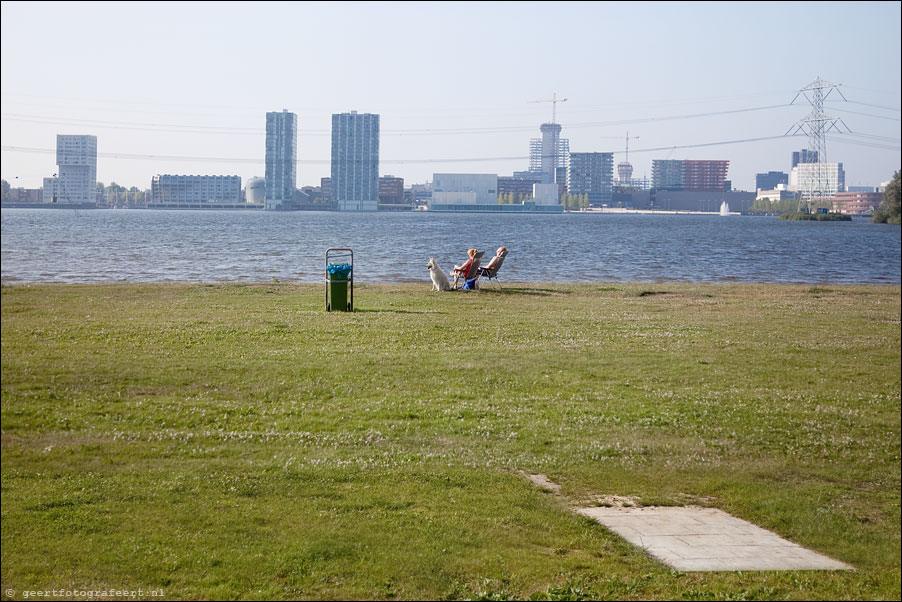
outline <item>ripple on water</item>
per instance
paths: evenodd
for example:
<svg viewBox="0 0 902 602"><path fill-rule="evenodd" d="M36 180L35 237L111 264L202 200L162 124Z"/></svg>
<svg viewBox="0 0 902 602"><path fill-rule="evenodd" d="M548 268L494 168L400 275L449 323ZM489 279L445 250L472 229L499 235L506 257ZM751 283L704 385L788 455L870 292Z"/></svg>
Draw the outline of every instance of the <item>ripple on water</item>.
<svg viewBox="0 0 902 602"><path fill-rule="evenodd" d="M272 279L321 283L326 248L353 247L357 282L430 282L423 265L432 256L445 271L464 260L467 247L486 251L486 262L500 244L510 249L500 277L506 282L582 281L699 282L900 283L900 231L860 220L839 224L788 224L775 218L741 217L725 220L716 215L501 215L405 213L356 214L317 212L296 213L175 211L80 211L6 209L2 211L2 282L213 281L268 281Z"/></svg>

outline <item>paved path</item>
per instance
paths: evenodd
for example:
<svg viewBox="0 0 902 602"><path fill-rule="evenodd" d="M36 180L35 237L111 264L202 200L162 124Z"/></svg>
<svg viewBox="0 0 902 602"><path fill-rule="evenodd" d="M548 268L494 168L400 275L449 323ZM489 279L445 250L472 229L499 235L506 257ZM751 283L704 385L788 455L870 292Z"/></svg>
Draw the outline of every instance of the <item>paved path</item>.
<svg viewBox="0 0 902 602"><path fill-rule="evenodd" d="M679 507L598 507L578 508L577 512L598 521L630 542L645 549L653 556L680 571L824 570L851 570L850 566L814 552L781 538L775 534L717 509L692 506Z"/></svg>

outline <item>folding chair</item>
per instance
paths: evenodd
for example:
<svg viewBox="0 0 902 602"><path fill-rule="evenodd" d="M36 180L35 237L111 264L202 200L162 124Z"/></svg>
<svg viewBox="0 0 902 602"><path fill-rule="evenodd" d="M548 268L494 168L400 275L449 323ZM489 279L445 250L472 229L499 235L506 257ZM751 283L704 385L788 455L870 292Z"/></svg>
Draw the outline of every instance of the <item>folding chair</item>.
<svg viewBox="0 0 902 602"><path fill-rule="evenodd" d="M508 253L505 249L500 255L496 255L489 263L489 267L480 267L478 271L478 276L488 278L493 289L496 281L498 284L498 289L502 288L500 281L497 277L497 274L503 264L504 260Z"/></svg>

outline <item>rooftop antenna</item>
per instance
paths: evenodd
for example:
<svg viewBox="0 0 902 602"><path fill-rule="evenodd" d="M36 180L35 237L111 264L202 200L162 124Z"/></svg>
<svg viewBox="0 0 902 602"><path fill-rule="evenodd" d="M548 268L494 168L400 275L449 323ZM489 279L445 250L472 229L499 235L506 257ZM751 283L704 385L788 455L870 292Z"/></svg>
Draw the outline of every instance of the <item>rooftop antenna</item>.
<svg viewBox="0 0 902 602"><path fill-rule="evenodd" d="M566 102L567 100L566 98L558 99L555 92L552 99L544 100L529 101L529 103L542 103L549 102L553 103L553 111L552 124L556 123L556 104L559 102Z"/></svg>

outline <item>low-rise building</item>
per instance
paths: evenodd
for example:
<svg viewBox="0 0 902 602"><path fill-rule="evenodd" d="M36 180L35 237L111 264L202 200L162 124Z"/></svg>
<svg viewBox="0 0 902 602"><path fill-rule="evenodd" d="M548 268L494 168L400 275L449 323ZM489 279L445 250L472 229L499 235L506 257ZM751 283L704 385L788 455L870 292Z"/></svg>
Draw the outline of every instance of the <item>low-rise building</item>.
<svg viewBox="0 0 902 602"><path fill-rule="evenodd" d="M379 204L395 205L404 203L404 182L403 178L387 175L379 178L378 183Z"/></svg>
<svg viewBox="0 0 902 602"><path fill-rule="evenodd" d="M459 174L435 173L433 178L431 202L444 205L477 204L497 204L497 174Z"/></svg>
<svg viewBox="0 0 902 602"><path fill-rule="evenodd" d="M772 201L793 200L798 199L798 194L796 191L788 189L785 185L781 184L772 189L758 189L755 199L762 199Z"/></svg>
<svg viewBox="0 0 902 602"><path fill-rule="evenodd" d="M849 215L865 215L873 213L879 206L883 198L883 194L878 192L870 192L855 191L851 192L838 192L831 197L833 211Z"/></svg>
<svg viewBox="0 0 902 602"><path fill-rule="evenodd" d="M519 176L501 176L497 178L497 192L499 196L507 196L513 193L515 201L520 201L532 198L533 192L533 185L537 183L541 183L541 174L538 172L520 172L528 175L517 177Z"/></svg>
<svg viewBox="0 0 902 602"><path fill-rule="evenodd" d="M151 186L152 204L157 205L192 205L215 204L241 204L241 176L180 175L161 174L153 177Z"/></svg>

